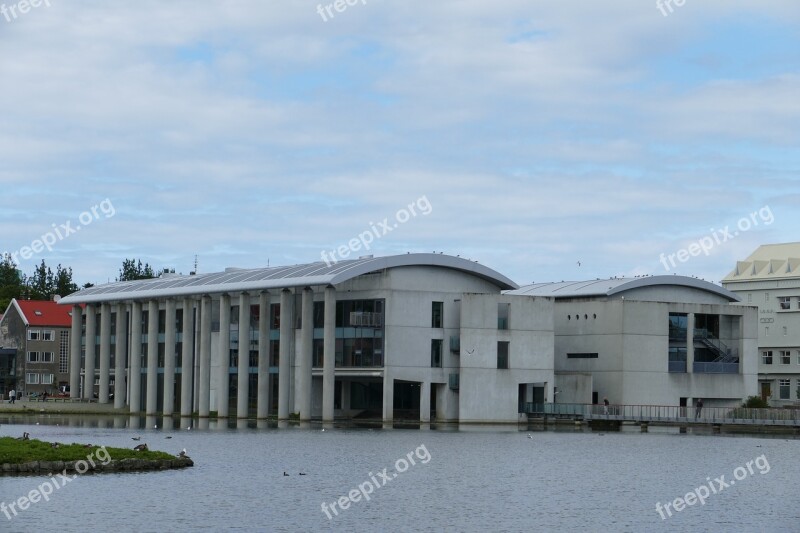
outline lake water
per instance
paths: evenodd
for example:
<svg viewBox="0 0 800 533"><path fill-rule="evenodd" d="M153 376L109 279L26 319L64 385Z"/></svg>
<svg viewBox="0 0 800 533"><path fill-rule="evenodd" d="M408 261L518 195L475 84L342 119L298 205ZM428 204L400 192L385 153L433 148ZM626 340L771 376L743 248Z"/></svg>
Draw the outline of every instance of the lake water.
<svg viewBox="0 0 800 533"><path fill-rule="evenodd" d="M509 427L480 427L429 429L285 428L229 427L206 422L206 429L132 429L130 424L152 427L151 421L45 416L27 419L0 417L0 435L20 436L25 430L43 440L127 447L146 441L151 448L176 453L185 447L196 466L178 471L80 476L10 519L0 512L0 531L21 532L121 532L222 531L631 531L800 531L800 440L793 436L744 436L679 433L678 428L655 428L643 435L635 428L617 433L569 429L539 431ZM0 501L9 504L49 479L42 477L0 477ZM662 519L655 503L665 504L712 483L704 505L697 503ZM361 485L370 497L367 502L360 491L345 511L338 502L335 514L329 506ZM713 481L723 475L726 488ZM320 506L327 501L330 520Z"/></svg>

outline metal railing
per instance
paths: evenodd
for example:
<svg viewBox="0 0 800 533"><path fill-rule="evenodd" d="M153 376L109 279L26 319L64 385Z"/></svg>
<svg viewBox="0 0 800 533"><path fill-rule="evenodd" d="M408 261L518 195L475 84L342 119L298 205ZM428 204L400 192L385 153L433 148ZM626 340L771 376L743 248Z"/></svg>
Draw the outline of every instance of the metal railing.
<svg viewBox="0 0 800 533"><path fill-rule="evenodd" d="M672 373L685 373L687 370L687 361L669 361L668 365L668 371Z"/></svg>
<svg viewBox="0 0 800 533"><path fill-rule="evenodd" d="M756 409L740 407L704 407L699 410L695 407L687 406L641 405L618 405L555 403L525 403L524 412L533 415L560 416L587 419L610 420L641 422L690 422L722 424L773 425L800 426L800 409L788 409L774 408Z"/></svg>
<svg viewBox="0 0 800 533"><path fill-rule="evenodd" d="M739 374L739 362L699 362L695 361L693 364L693 373L702 373L707 374L711 373L722 374Z"/></svg>

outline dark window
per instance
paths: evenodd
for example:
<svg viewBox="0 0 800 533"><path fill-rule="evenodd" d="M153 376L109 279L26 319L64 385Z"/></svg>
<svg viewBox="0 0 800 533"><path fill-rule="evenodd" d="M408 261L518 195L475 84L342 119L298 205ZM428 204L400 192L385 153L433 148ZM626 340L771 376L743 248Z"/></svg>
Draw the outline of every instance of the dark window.
<svg viewBox="0 0 800 533"><path fill-rule="evenodd" d="M594 359L598 358L598 353L568 353L566 358L573 359Z"/></svg>
<svg viewBox="0 0 800 533"><path fill-rule="evenodd" d="M510 303L498 303L498 330L509 330L509 321Z"/></svg>
<svg viewBox="0 0 800 533"><path fill-rule="evenodd" d="M443 328L443 302L432 302L432 321L431 328Z"/></svg>
<svg viewBox="0 0 800 533"><path fill-rule="evenodd" d="M433 339L431 342L431 367L436 368L442 368L442 339Z"/></svg>
<svg viewBox="0 0 800 533"><path fill-rule="evenodd" d="M497 369L509 369L509 341L499 341L497 344Z"/></svg>

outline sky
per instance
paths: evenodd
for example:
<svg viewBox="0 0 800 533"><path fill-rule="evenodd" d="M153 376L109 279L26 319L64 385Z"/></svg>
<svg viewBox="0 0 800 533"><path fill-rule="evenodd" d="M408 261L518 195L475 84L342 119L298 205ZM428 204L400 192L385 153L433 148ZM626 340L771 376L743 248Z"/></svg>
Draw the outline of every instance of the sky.
<svg viewBox="0 0 800 533"><path fill-rule="evenodd" d="M30 273L40 261L72 267L78 284L114 282L126 257L189 274L196 260L199 273L350 258L433 251L466 257L497 270L519 283L678 273L718 282L761 244L800 241L800 4L795 0L719 0L653 1L437 0L350 0L353 5L301 0L136 1L40 0L36 8L0 0L0 250L13 254L22 272Z"/></svg>

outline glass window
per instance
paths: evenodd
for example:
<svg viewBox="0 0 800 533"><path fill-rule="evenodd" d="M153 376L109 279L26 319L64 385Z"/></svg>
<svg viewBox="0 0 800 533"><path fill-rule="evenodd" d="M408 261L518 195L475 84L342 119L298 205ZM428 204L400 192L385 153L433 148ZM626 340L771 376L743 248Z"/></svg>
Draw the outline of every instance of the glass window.
<svg viewBox="0 0 800 533"><path fill-rule="evenodd" d="M788 351L780 351L781 363L786 365L791 364L791 360L790 351L786 350Z"/></svg>
<svg viewBox="0 0 800 533"><path fill-rule="evenodd" d="M54 331L50 330L46 330L42 331L42 340L45 341L53 341L54 339Z"/></svg>
<svg viewBox="0 0 800 533"><path fill-rule="evenodd" d="M771 351L763 351L762 354L762 363L766 365L771 365L772 363L773 356L773 352Z"/></svg>
<svg viewBox="0 0 800 533"><path fill-rule="evenodd" d="M432 321L431 328L443 328L443 302L432 302Z"/></svg>
<svg viewBox="0 0 800 533"><path fill-rule="evenodd" d="M40 362L40 353L35 351L29 351L27 354L27 361L30 363L35 363Z"/></svg>
<svg viewBox="0 0 800 533"><path fill-rule="evenodd" d="M26 383L31 384L38 384L39 382L39 374L37 373L27 373L26 376Z"/></svg>
<svg viewBox="0 0 800 533"><path fill-rule="evenodd" d="M791 379L780 379L779 382L779 398L782 400L790 400L790 387Z"/></svg>
<svg viewBox="0 0 800 533"><path fill-rule="evenodd" d="M675 340L680 340L685 341L687 337L688 323L688 315L676 313L669 313L669 338Z"/></svg>
<svg viewBox="0 0 800 533"><path fill-rule="evenodd" d="M54 353L52 352L42 352L41 354L41 358L40 362L47 363L52 363L54 360Z"/></svg>
<svg viewBox="0 0 800 533"><path fill-rule="evenodd" d="M779 300L779 308L782 310L789 310L790 308L790 304L791 300L790 297L780 297Z"/></svg>
<svg viewBox="0 0 800 533"><path fill-rule="evenodd" d="M509 330L509 323L510 303L504 303L500 302L502 303L498 303L498 330Z"/></svg>
<svg viewBox="0 0 800 533"><path fill-rule="evenodd" d="M442 368L442 347L443 341L440 339L433 339L431 342L431 367L436 368Z"/></svg>
<svg viewBox="0 0 800 533"><path fill-rule="evenodd" d="M39 340L40 338L40 333L42 333L38 330L29 330L28 333L28 340Z"/></svg>
<svg viewBox="0 0 800 533"><path fill-rule="evenodd" d="M497 344L497 369L509 369L509 341L499 341Z"/></svg>
<svg viewBox="0 0 800 533"><path fill-rule="evenodd" d="M52 385L53 383L53 374L42 374L41 377L41 383L43 384Z"/></svg>

